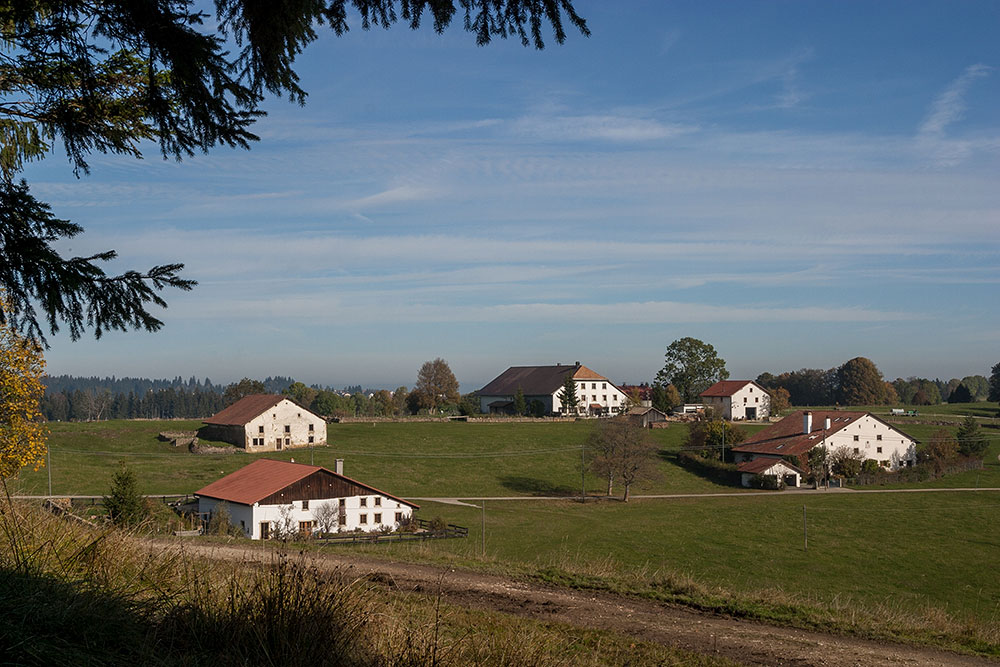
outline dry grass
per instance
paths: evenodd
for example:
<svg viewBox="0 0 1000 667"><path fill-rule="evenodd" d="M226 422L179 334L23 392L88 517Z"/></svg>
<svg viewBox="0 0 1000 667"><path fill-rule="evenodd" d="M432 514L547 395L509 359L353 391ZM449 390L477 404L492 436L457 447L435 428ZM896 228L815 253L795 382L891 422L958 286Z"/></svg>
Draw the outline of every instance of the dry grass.
<svg viewBox="0 0 1000 667"><path fill-rule="evenodd" d="M497 613L469 611L441 604L440 597L387 592L373 582L340 571L328 572L309 566L304 558L275 550L269 563L197 560L178 549L150 550L131 533L72 524L31 505L0 503L0 606L14 611L0 627L0 652L6 663L55 666L121 664L226 666L231 665L355 665L399 667L486 665L535 665L539 667L616 664L647 665L723 665L727 662L635 641L609 633L546 625Z"/></svg>

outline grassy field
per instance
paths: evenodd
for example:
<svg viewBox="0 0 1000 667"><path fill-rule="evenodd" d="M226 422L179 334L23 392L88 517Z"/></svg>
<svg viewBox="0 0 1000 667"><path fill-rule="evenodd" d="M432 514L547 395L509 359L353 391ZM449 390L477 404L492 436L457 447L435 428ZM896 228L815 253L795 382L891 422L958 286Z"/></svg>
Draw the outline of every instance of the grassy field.
<svg viewBox="0 0 1000 667"><path fill-rule="evenodd" d="M516 496L579 494L581 489L580 456L593 422L552 423L380 423L330 424L328 428L329 447L257 455L333 467L336 458L345 459L345 474L400 496ZM190 493L254 460L252 455L195 455L157 439L160 430L196 430L198 422L112 421L93 423L51 423L51 468L54 494L96 495L106 492L119 459L134 467L144 492L152 494ZM664 460L660 466L663 479L636 491L652 493L698 493L733 489L715 484ZM23 493L46 493L47 470L23 472L18 486ZM650 431L665 450L678 449L686 436L685 426ZM587 493L601 493L602 483L588 474Z"/></svg>
<svg viewBox="0 0 1000 667"><path fill-rule="evenodd" d="M736 614L797 625L958 646L1000 655L1000 582L994 566L1000 543L1000 492L857 495L819 492L805 496L635 500L626 505L619 502L527 501L487 501L486 506L486 559L481 559L480 509L428 504L420 511L423 516L440 515L471 528L469 539L419 544L381 545L371 551L396 559L419 559L465 565L508 568L517 573L576 586L622 590ZM807 517L808 549L803 540L803 506Z"/></svg>
<svg viewBox="0 0 1000 667"><path fill-rule="evenodd" d="M334 424L328 428L332 446L312 451L316 463L332 467L335 458L345 458L347 474L399 495L456 497L525 496L525 500L486 503L486 559L480 555L480 509L423 502L422 517L438 516L471 528L470 538L417 545L380 545L372 548L377 555L502 570L572 585L612 588L780 622L948 644L986 652L1000 652L1000 580L991 569L1000 541L1000 493L864 494L814 492L805 494L746 493L743 497L589 502L529 500L531 495L578 494L580 450L592 424L576 423L416 423ZM146 493L190 493L253 459L248 455L194 455L155 439L160 430L196 429L197 422L134 422L53 425L51 438L53 483L56 493L102 494L119 459L128 460ZM663 479L637 491L649 493L703 493L735 490L714 484L676 465L668 454L660 462ZM987 429L993 440L985 469L910 486L939 487L1000 487L1000 439ZM666 453L681 446L687 429L676 426L653 432ZM46 470L24 473L18 483L22 491L45 492ZM941 426L915 423L905 429L920 440L928 438ZM310 450L296 450L279 456L309 462ZM803 505L806 509L809 549L803 548ZM588 476L588 491L601 492L600 481Z"/></svg>

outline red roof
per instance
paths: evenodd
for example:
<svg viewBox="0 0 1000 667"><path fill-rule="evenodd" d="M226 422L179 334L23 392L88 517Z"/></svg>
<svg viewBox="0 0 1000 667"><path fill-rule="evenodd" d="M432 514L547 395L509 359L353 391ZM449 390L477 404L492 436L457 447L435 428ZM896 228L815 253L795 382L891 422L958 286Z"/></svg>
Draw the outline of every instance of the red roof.
<svg viewBox="0 0 1000 667"><path fill-rule="evenodd" d="M244 425L276 405L288 397L274 394L254 394L242 398L204 421L204 423L218 425Z"/></svg>
<svg viewBox="0 0 1000 667"><path fill-rule="evenodd" d="M737 467L740 472L756 474L762 474L780 463L800 473L804 472L800 468L782 459L773 457L758 457L752 460L740 463Z"/></svg>
<svg viewBox="0 0 1000 667"><path fill-rule="evenodd" d="M794 412L768 428L758 432L739 445L732 447L733 451L776 455L780 456L789 455L798 456L823 443L825 420L829 418L831 422L830 428L824 432L828 437L869 414L861 411L832 411L812 410L812 431L807 434L803 432L803 418L805 411Z"/></svg>
<svg viewBox="0 0 1000 667"><path fill-rule="evenodd" d="M725 397L733 395L748 384L753 384L761 389L762 393L766 393L765 389L751 380L723 380L716 383L700 394L700 396Z"/></svg>
<svg viewBox="0 0 1000 667"><path fill-rule="evenodd" d="M204 496L241 504L251 505L278 492L292 484L318 471L322 471L367 489L376 494L407 504L415 508L419 506L322 467L269 459L259 459L246 466L196 491L195 495Z"/></svg>

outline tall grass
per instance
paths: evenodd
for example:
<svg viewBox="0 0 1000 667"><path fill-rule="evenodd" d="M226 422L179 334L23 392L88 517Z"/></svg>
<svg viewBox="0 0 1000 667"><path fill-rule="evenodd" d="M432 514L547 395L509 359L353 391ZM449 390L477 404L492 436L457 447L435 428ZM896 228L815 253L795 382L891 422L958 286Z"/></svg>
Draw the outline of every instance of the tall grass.
<svg viewBox="0 0 1000 667"><path fill-rule="evenodd" d="M187 556L181 548L163 548L130 533L67 522L36 507L0 499L0 609L5 609L5 621L0 626L0 654L3 664L61 666L128 664L175 666L278 665L404 667L517 664L538 666L620 664L645 665L720 665L729 663L603 632L557 627L495 613L460 610L443 604L440 596L391 593L377 580L355 577L348 571L319 569L300 553L271 552L269 560L231 562Z"/></svg>

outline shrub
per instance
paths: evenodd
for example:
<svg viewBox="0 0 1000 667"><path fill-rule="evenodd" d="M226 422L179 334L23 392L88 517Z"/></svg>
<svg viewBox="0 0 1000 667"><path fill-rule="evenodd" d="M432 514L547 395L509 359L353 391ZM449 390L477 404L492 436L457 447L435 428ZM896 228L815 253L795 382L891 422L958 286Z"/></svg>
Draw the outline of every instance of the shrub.
<svg viewBox="0 0 1000 667"><path fill-rule="evenodd" d="M786 487L783 479L776 475L766 475L756 474L751 477L750 484L751 488L754 488L768 490L782 490Z"/></svg>
<svg viewBox="0 0 1000 667"><path fill-rule="evenodd" d="M703 477L722 485L741 486L741 476L735 464L722 462L715 458L705 458L693 452L681 451L677 453L678 464Z"/></svg>
<svg viewBox="0 0 1000 667"><path fill-rule="evenodd" d="M119 461L119 468L112 477L109 495L103 498L104 505L112 522L119 527L134 527L139 525L147 515L147 510L143 497L139 491L137 479L134 472L127 465L124 461Z"/></svg>

